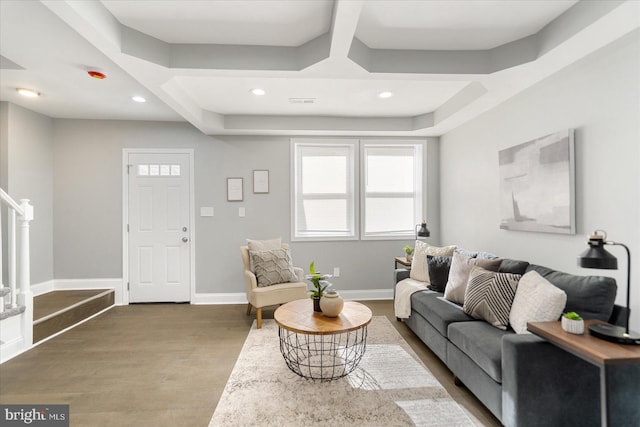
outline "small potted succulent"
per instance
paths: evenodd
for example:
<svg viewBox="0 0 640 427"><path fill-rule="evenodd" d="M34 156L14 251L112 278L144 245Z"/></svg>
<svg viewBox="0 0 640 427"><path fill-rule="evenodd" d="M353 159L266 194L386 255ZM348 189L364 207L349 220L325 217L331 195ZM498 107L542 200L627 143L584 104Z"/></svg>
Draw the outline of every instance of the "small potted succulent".
<svg viewBox="0 0 640 427"><path fill-rule="evenodd" d="M305 276L305 279L309 280L312 284L314 288L310 290L310 297L314 302L314 311L321 312L320 305L320 300L327 288L331 287L332 285L327 279L331 278L333 275L323 274L315 271L314 261L312 261L309 267L310 274Z"/></svg>
<svg viewBox="0 0 640 427"><path fill-rule="evenodd" d="M405 246L404 248L407 262L412 262L412 261L414 250L415 249L409 246Z"/></svg>
<svg viewBox="0 0 640 427"><path fill-rule="evenodd" d="M574 334L584 334L584 322L582 317L578 313L574 312L567 312L562 315L561 321L562 329L567 332Z"/></svg>

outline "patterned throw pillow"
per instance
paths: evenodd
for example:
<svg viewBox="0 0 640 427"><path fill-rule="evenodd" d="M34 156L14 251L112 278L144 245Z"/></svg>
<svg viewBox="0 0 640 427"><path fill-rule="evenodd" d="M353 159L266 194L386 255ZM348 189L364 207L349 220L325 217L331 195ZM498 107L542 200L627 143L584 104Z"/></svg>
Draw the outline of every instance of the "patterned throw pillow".
<svg viewBox="0 0 640 427"><path fill-rule="evenodd" d="M298 280L294 270L291 259L290 250L281 248L272 250L260 251L249 251L250 257L258 283L258 287L270 286L275 284L292 282Z"/></svg>
<svg viewBox="0 0 640 427"><path fill-rule="evenodd" d="M567 296L565 292L552 284L535 271L532 270L523 275L519 282L509 317L509 322L516 333L520 334L527 333L527 322L550 321L556 321L561 315L565 307Z"/></svg>
<svg viewBox="0 0 640 427"><path fill-rule="evenodd" d="M501 259L491 259L491 260L467 257L457 252L453 254L451 266L444 294L445 299L455 303L462 304L464 303L466 289L469 278L469 274L473 266L478 266L488 270L497 272L502 261Z"/></svg>
<svg viewBox="0 0 640 427"><path fill-rule="evenodd" d="M422 241L416 240L413 259L410 274L410 278L419 281L426 282L428 286L430 282L427 261L427 255L436 256L452 256L457 246L436 247L428 245L428 244Z"/></svg>
<svg viewBox="0 0 640 427"><path fill-rule="evenodd" d="M437 292L444 292L448 279L452 257L450 256L442 257L444 256L434 256L428 255L427 259L430 282L428 286L429 289Z"/></svg>
<svg viewBox="0 0 640 427"><path fill-rule="evenodd" d="M475 318L482 319L499 329L506 330L509 323L509 316L518 284L521 276L516 274L492 272L484 269L480 267L474 266L470 273L464 301L463 310L465 313Z"/></svg>

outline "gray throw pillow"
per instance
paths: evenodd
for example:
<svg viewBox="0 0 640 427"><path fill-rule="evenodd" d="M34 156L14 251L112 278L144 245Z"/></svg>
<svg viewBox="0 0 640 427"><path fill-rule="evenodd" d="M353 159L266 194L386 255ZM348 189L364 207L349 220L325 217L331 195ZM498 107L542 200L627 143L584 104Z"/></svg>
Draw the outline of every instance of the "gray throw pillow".
<svg viewBox="0 0 640 427"><path fill-rule="evenodd" d="M292 263L289 249L280 248L271 250L261 251L249 251L252 266L257 279L258 287L264 287L282 283L295 282L297 279Z"/></svg>

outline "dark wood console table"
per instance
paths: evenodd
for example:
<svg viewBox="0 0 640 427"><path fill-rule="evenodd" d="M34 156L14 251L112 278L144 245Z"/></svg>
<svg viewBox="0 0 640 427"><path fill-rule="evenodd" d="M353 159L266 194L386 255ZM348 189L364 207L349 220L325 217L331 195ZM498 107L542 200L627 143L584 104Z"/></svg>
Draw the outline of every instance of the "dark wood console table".
<svg viewBox="0 0 640 427"><path fill-rule="evenodd" d="M585 333L581 335L570 334L562 329L561 322L529 322L527 326L529 331L541 337L560 348L600 368L601 425L609 427L627 425L640 425L640 346L616 344L591 336L588 331L588 326L594 323L606 323L596 320L586 320L585 325Z"/></svg>

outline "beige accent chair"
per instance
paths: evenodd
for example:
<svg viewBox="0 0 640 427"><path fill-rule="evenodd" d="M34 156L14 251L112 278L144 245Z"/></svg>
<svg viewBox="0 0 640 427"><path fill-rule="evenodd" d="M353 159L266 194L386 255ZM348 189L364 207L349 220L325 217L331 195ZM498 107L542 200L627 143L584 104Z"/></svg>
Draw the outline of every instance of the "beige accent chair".
<svg viewBox="0 0 640 427"><path fill-rule="evenodd" d="M303 272L301 268L293 267L298 278L299 282L285 283L262 287L258 287L257 282L257 278L250 268L250 262L248 245L240 247L244 268L244 274L248 304L246 314L250 316L252 307L256 307L257 327L259 330L262 326L262 308L269 306L282 304L296 300L309 298L307 285L304 281ZM281 246L284 250L289 248L288 244L282 242Z"/></svg>

